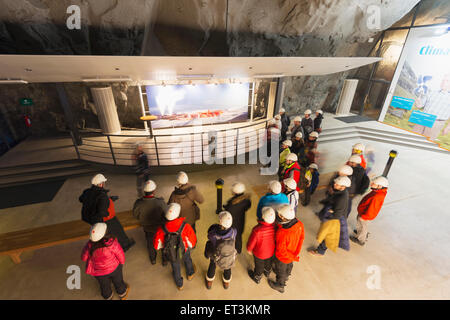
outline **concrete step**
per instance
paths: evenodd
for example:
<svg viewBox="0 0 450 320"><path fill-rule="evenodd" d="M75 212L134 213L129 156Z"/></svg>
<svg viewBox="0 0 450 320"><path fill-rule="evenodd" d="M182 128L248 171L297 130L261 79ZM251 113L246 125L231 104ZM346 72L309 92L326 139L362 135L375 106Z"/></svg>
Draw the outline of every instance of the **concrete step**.
<svg viewBox="0 0 450 320"><path fill-rule="evenodd" d="M46 173L58 172L64 170L70 170L76 168L84 168L89 166L89 164L78 161L66 161L68 162L54 163L45 163L38 166L34 165L35 166L24 166L16 167L0 168L0 174L1 178L16 176L29 176L41 174Z"/></svg>
<svg viewBox="0 0 450 320"><path fill-rule="evenodd" d="M361 133L360 138L379 142L392 144L404 146L413 148L442 153L450 155L450 152L446 150L441 148L434 144L427 145L414 142L408 142L404 140L398 139L388 139L376 137L369 135L362 134Z"/></svg>

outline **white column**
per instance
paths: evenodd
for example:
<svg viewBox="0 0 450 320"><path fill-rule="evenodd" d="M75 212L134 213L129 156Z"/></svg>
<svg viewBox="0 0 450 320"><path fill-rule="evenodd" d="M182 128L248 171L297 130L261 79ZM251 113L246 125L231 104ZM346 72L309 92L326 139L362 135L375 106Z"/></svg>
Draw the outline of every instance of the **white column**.
<svg viewBox="0 0 450 320"><path fill-rule="evenodd" d="M356 90L358 82L358 80L354 79L346 79L342 88L341 94L338 103L336 111L337 116L338 115L346 115L350 113L350 108L351 110L352 103Z"/></svg>
<svg viewBox="0 0 450 320"><path fill-rule="evenodd" d="M111 86L105 87L92 87L91 89L101 128L103 133L108 134L121 134L121 128L118 116L117 109L113 95Z"/></svg>

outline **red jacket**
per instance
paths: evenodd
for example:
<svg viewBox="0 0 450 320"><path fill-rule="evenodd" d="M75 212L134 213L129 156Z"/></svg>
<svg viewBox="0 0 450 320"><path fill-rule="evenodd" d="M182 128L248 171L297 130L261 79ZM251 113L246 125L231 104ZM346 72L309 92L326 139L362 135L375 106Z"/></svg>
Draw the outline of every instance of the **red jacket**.
<svg viewBox="0 0 450 320"><path fill-rule="evenodd" d="M379 189L377 190L373 190L362 199L359 204L357 209L360 216L363 220L371 220L375 219L379 212L384 202L387 193L387 189Z"/></svg>
<svg viewBox="0 0 450 320"><path fill-rule="evenodd" d="M181 233L181 237L184 245L185 251L189 248L195 247L197 240L196 235L190 224L186 223ZM164 247L164 239L165 235L162 227L158 227L158 228L154 237L153 244L155 249L158 250ZM165 225L169 232L176 232L180 227L182 223L186 218L182 217L166 222Z"/></svg>
<svg viewBox="0 0 450 320"><path fill-rule="evenodd" d="M282 262L287 264L295 261L299 261L299 256L304 238L304 227L301 221L297 220L297 222L291 227L286 229L281 225L278 226L276 233L276 245L275 256Z"/></svg>
<svg viewBox="0 0 450 320"><path fill-rule="evenodd" d="M257 225L253 229L248 241L247 246L247 251L252 252L253 255L258 258L264 260L272 257L274 253L275 249L275 224L269 224L263 221L259 221Z"/></svg>
<svg viewBox="0 0 450 320"><path fill-rule="evenodd" d="M301 169L299 164L297 163L299 162L295 162L290 168L285 170L283 177L283 180L291 177L291 172L292 174L292 178L296 181L297 185L297 191L300 191L299 185ZM285 188L283 182L282 185L282 192L284 192Z"/></svg>
<svg viewBox="0 0 450 320"><path fill-rule="evenodd" d="M106 244L108 246L102 248L96 249L90 257L90 249L93 243L90 241L84 246L81 257L82 261L87 261L86 268L86 273L95 276L101 276L109 274L113 272L117 268L119 264L124 264L125 260L124 252L117 239L110 239Z"/></svg>
<svg viewBox="0 0 450 320"><path fill-rule="evenodd" d="M364 154L360 154L361 159L361 163L360 165L365 169L367 168L367 164L365 159L363 155Z"/></svg>

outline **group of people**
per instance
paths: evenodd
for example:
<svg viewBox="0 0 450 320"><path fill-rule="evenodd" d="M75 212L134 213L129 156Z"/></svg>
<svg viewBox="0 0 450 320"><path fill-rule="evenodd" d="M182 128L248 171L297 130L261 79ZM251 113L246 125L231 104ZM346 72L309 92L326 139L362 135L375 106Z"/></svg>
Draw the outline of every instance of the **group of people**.
<svg viewBox="0 0 450 320"><path fill-rule="evenodd" d="M280 153L280 164L279 179L268 182L268 192L259 199L256 210L255 224L246 245L247 253L254 257L254 268L248 271L248 276L256 283L260 283L263 275L267 277L269 286L282 293L292 272L294 262L298 262L305 235L303 223L296 217L300 194L310 196L316 189L319 182L318 165L307 157L304 163L299 160L305 151L317 150L318 131L304 130L305 126L320 129L312 120L303 122L296 117L292 128L285 133L291 133L291 139L283 141ZM187 280L192 280L197 271L190 255L197 245L196 223L200 218L200 205L205 198L195 185L189 183L188 174L179 171L176 178L176 184L167 202L157 194L157 184L152 180L146 179L142 189L143 195L136 200L133 207L133 215L142 226L145 235L150 263L155 265L158 250L162 253L162 265L171 264L173 278L178 289L183 290L184 280L181 274L181 260L185 266ZM387 192L388 182L385 177L377 177L371 183L366 172L367 165L362 144L356 144L346 164L339 169L332 178L326 190L326 198L321 201L323 208L318 214L321 224L317 235L318 247L307 251L314 256L323 256L328 248L334 251L339 247L349 251L349 240L364 246L368 236L368 223L378 215ZM83 191L79 200L83 204L82 219L91 225L90 239L82 251L82 260L86 262L86 272L98 280L103 298L112 300L111 280L120 299L126 299L130 286L123 281L122 266L125 261L124 253L136 242L128 238L115 214L114 201L117 197L107 195L105 184L107 179L100 173L91 180L92 187ZM207 229L207 240L204 250L204 257L209 260L209 266L204 278L206 289L212 289L217 267L222 270L222 285L228 290L232 277L232 270L238 254L242 253L242 241L247 211L252 207L251 198L242 182L235 182L231 188L232 196L223 206L223 211L219 213L217 222ZM351 211L353 199L367 191L370 185L371 190L359 203L355 234L349 237L347 219ZM285 127L282 111L279 118L282 133ZM308 205L309 199L302 195L302 205ZM268 278L273 270L276 280ZM303 140L303 133L309 131L307 138ZM303 146L296 149L293 142Z"/></svg>

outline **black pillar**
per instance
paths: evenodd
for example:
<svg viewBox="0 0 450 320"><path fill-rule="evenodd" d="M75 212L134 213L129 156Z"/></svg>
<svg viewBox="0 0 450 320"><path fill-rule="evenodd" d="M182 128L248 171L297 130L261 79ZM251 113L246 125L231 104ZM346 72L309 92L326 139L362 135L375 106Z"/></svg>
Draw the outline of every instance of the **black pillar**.
<svg viewBox="0 0 450 320"><path fill-rule="evenodd" d="M64 86L62 83L57 83L55 84L61 104L61 106L64 112L65 120L66 123L72 133L72 137L74 140L74 144L78 145L82 145L82 140L77 127L76 125L71 106L70 106Z"/></svg>
<svg viewBox="0 0 450 320"><path fill-rule="evenodd" d="M218 179L217 179L215 183L217 190L217 205L216 214L218 214L222 211L222 193L224 182L224 180L220 178Z"/></svg>
<svg viewBox="0 0 450 320"><path fill-rule="evenodd" d="M397 155L398 154L397 151L393 150L391 150L389 154L389 158L386 165L383 173L382 176L387 177L389 171L391 167L393 162Z"/></svg>

